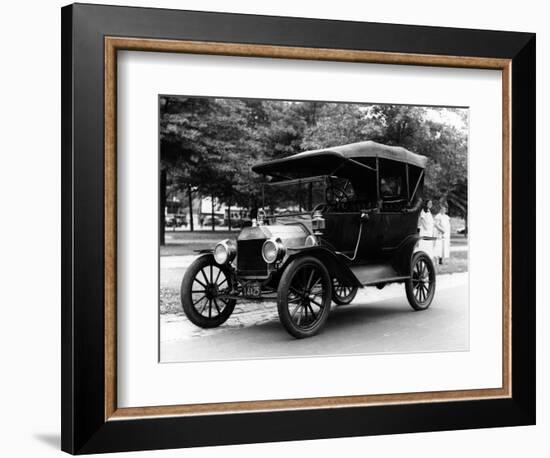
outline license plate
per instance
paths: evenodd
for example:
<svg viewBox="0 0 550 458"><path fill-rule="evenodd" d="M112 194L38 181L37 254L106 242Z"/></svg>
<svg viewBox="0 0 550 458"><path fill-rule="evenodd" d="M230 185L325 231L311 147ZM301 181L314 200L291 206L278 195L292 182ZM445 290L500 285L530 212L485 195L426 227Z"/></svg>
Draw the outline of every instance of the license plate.
<svg viewBox="0 0 550 458"><path fill-rule="evenodd" d="M259 282L249 282L244 285L244 296L250 298L260 298L261 296L261 286Z"/></svg>

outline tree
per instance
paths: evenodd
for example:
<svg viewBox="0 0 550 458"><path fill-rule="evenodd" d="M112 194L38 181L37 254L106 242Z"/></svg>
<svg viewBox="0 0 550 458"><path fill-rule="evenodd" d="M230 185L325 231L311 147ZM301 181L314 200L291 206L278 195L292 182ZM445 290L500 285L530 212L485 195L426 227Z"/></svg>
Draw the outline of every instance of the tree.
<svg viewBox="0 0 550 458"><path fill-rule="evenodd" d="M254 106L239 100L225 99L166 97L161 102L161 162L163 169L169 170L168 186L173 185L176 189L184 187L188 189L200 186L201 194L211 196L229 204L243 200L245 192L242 188L242 158L250 158L257 149L253 128L257 122L258 106L254 113ZM190 207L190 219L193 211Z"/></svg>
<svg viewBox="0 0 550 458"><path fill-rule="evenodd" d="M189 217L191 228L193 223L192 192L198 183L195 177L196 170L200 167L201 162L205 160L205 151L196 142L203 134L200 128L201 122L212 110L211 99L188 97L160 97L160 104L161 113L160 120L160 156L161 178L161 204L166 201L166 194L176 195L182 190L186 190L188 194ZM164 228L161 228L161 242L164 237Z"/></svg>
<svg viewBox="0 0 550 458"><path fill-rule="evenodd" d="M368 111L363 105L353 104L325 103L318 111L316 122L309 125L304 134L304 138L302 144L302 149L316 149L360 141L364 140L376 132L376 126L368 116Z"/></svg>
<svg viewBox="0 0 550 458"><path fill-rule="evenodd" d="M381 105L227 99L188 97L162 97L161 102L160 134L161 138L161 167L166 173L166 189L171 193L194 190L229 205L237 205L251 209L258 208L261 202L263 178L250 171L252 166L260 162L284 157L306 150L372 139L390 145L400 145L430 158L426 171L425 192L428 197L447 201L453 214L467 215L467 120L465 110L427 108L396 105Z"/></svg>
<svg viewBox="0 0 550 458"><path fill-rule="evenodd" d="M450 215L467 216L467 111L458 109L384 105L376 105L371 108L371 115L378 125L378 132L370 138L382 143L403 146L412 151L426 156L430 159L425 172L425 195L429 198L442 202L448 203Z"/></svg>

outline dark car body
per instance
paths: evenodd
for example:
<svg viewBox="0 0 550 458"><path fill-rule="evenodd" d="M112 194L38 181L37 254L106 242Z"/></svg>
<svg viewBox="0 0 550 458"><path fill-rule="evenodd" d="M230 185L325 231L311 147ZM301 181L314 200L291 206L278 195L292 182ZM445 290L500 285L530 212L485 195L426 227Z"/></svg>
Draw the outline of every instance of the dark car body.
<svg viewBox="0 0 550 458"><path fill-rule="evenodd" d="M266 190L261 194L273 197L276 205L263 205L251 226L242 229L235 242L225 241L215 247L213 254L203 252L203 263L215 262L228 278L231 287L224 289L221 297L228 300L277 300L281 319L288 331L296 337L306 337L319 331L310 327L307 333L293 327L287 303L305 301L306 315L311 321L316 314L312 304L324 303L328 293L337 304L350 303L359 287L374 285L381 287L389 283L406 282L408 299L414 309L424 309L430 305L435 289L435 275L430 257L421 253L414 257L418 241L417 224L422 205L422 191L427 158L400 147L367 141L306 152L256 165L251 170L266 177ZM308 271L323 284L322 293L297 293L300 274L306 289ZM426 281L414 304L415 285ZM304 190L304 196L291 190L294 185ZM326 284L327 274L332 286ZM288 203L296 198L300 203ZM323 304L318 311L325 312ZM300 269L309 269L305 274Z"/></svg>
<svg viewBox="0 0 550 458"><path fill-rule="evenodd" d="M330 261L332 268L347 273L346 277L351 284L359 286L389 281L409 274L408 258L418 239L417 226L422 201L421 196L426 158L399 147L389 146L370 141L307 152L255 166L253 172L280 177L287 177L307 183L313 173L315 178L322 177L329 181L334 176L349 180L354 189L363 190L353 201L329 203L322 213L325 227L318 235L318 246L308 248L293 241L289 249L289 259L305 251L314 252ZM269 222L264 231L251 229L257 236L242 231L237 240L239 254L243 250L245 259L240 258L237 270L246 276L246 264L250 262L260 266L261 253L252 246L288 227L297 225L305 231L294 238L299 242L303 242L306 236L315 233L312 222L308 218L297 219L303 215L287 216L266 215ZM386 172L402 179L402 190L396 195L382 195L378 184ZM282 225L271 226L281 220L285 220ZM381 263L388 263L383 270L379 267ZM270 268L263 263L262 269ZM276 266L272 266L272 271L277 271ZM290 181L281 178L285 184Z"/></svg>

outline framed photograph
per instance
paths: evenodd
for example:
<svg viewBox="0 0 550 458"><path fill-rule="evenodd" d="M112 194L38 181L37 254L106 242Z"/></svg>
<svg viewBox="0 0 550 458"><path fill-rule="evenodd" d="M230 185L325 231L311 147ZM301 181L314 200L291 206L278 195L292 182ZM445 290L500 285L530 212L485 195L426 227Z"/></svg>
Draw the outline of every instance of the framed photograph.
<svg viewBox="0 0 550 458"><path fill-rule="evenodd" d="M535 424L535 34L78 4L62 8L62 449L77 454Z"/></svg>

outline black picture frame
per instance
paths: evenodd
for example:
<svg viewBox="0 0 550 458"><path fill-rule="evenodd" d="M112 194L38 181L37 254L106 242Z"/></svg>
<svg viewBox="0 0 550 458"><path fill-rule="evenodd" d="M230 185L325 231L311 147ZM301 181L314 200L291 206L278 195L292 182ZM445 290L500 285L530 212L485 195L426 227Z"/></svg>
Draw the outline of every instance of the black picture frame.
<svg viewBox="0 0 550 458"><path fill-rule="evenodd" d="M535 100L535 34L524 33L279 17L79 4L62 8L62 387L62 450L75 454L293 440L524 425L535 424L535 337ZM104 209L104 40L107 36L357 50L382 52L511 59L512 177L511 206L522 210L512 213L512 349L511 354L512 396L508 398L281 411L105 420Z"/></svg>

